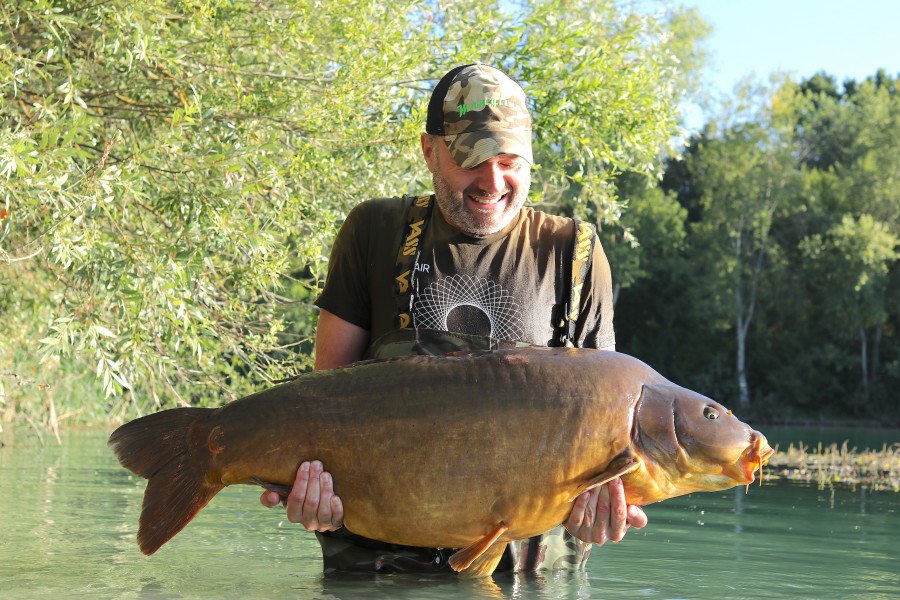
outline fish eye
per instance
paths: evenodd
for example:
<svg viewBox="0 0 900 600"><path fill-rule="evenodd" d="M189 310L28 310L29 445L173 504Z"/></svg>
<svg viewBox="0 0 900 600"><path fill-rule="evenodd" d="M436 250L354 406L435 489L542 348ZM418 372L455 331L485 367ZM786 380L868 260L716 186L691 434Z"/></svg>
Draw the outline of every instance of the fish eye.
<svg viewBox="0 0 900 600"><path fill-rule="evenodd" d="M719 418L719 412L714 408L710 406L706 406L703 411L703 416L707 419L711 420L715 420Z"/></svg>

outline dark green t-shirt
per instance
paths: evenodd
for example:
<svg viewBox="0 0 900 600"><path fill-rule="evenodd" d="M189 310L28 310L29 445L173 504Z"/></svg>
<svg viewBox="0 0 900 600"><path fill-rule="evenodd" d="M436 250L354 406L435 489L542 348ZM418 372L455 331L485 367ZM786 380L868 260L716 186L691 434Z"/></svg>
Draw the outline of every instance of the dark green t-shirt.
<svg viewBox="0 0 900 600"><path fill-rule="evenodd" d="M421 249L415 277L414 327L465 333L546 346L554 340L554 324L561 320L568 297L575 223L570 219L549 215L526 207L505 230L484 238L470 238L447 224L436 203L429 223L420 240ZM395 327L396 303L394 292L395 264L407 218L408 199L386 198L364 201L350 212L334 243L324 290L315 305L370 332L370 344ZM581 310L574 334L575 346L601 348L615 345L610 267L600 243L595 241L591 268L585 279L581 299Z"/></svg>

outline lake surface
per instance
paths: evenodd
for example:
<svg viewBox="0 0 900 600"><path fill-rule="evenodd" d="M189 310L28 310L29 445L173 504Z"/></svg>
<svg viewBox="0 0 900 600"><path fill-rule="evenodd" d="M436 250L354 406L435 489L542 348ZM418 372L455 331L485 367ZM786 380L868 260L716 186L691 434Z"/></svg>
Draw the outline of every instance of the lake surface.
<svg viewBox="0 0 900 600"><path fill-rule="evenodd" d="M150 558L139 553L135 539L145 482L121 468L106 446L106 431L73 431L64 433L61 447L51 440L44 448L27 428L2 434L0 452L0 596L20 598L137 598L141 599L244 598L348 599L353 598L650 598L791 598L900 598L900 493L845 488L825 489L765 479L762 486L681 497L645 508L651 522L643 531L630 531L623 542L595 548L585 572L464 580L406 575L323 577L317 542L312 535L285 520L283 509L265 509L258 503L259 489L248 485L226 488L183 531Z"/></svg>

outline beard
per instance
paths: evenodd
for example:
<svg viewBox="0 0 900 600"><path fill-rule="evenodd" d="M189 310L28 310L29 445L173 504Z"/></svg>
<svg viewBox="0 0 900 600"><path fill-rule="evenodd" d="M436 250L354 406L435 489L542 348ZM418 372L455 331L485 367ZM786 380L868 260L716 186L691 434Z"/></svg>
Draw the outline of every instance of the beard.
<svg viewBox="0 0 900 600"><path fill-rule="evenodd" d="M485 194L473 186L463 191L453 190L441 174L440 160L437 160L432 176L436 201L446 221L452 226L470 237L484 237L501 231L516 218L527 199L530 183L530 173L523 179L523 183L517 190L507 186L505 199L499 200L505 204L501 211L492 211L483 214L467 206L466 197L477 198L487 198Z"/></svg>

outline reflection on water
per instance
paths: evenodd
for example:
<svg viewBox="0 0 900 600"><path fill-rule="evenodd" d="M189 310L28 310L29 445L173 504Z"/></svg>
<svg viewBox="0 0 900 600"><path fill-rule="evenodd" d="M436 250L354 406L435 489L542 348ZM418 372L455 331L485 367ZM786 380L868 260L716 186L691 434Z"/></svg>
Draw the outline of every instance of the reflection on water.
<svg viewBox="0 0 900 600"><path fill-rule="evenodd" d="M631 531L623 542L593 551L587 572L501 577L476 580L414 575L323 577L317 544L312 536L284 520L283 512L260 507L257 489L242 485L224 490L189 526L152 557L144 557L137 549L135 535L145 483L119 467L105 445L106 432L68 432L61 446L42 447L26 432L4 437L0 453L0 590L18 598L69 597L154 599L287 597L304 599L397 598L830 598L900 598L900 494L843 488L833 490L776 482L719 493L697 494L646 507L651 524L643 531Z"/></svg>

